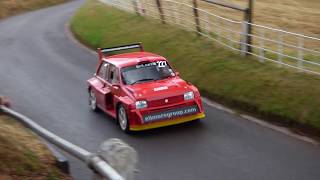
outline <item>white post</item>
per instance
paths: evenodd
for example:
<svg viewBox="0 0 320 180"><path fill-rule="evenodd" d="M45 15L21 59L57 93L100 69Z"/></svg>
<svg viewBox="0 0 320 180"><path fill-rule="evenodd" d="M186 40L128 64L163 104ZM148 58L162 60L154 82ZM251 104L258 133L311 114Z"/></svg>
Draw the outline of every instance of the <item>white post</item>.
<svg viewBox="0 0 320 180"><path fill-rule="evenodd" d="M244 56L245 56L248 50L247 39L248 39L248 35L249 25L246 21L242 21L242 31L241 35L242 33L241 44L241 55Z"/></svg>
<svg viewBox="0 0 320 180"><path fill-rule="evenodd" d="M176 24L180 25L179 12L179 5L175 6L174 7L174 15Z"/></svg>
<svg viewBox="0 0 320 180"><path fill-rule="evenodd" d="M220 43L221 41L221 30L220 26L221 28L219 18L216 18L216 26L217 24L216 29L217 39Z"/></svg>
<svg viewBox="0 0 320 180"><path fill-rule="evenodd" d="M278 32L278 61L279 63L280 61L279 66L282 66L282 63L281 65L283 58L283 34L280 30L280 32Z"/></svg>
<svg viewBox="0 0 320 180"><path fill-rule="evenodd" d="M303 58L304 54L303 49L302 49L304 45L304 38L302 37L298 37L298 48L299 46L298 53L298 60L299 58L298 63L298 67L303 68L303 62L304 56Z"/></svg>
<svg viewBox="0 0 320 180"><path fill-rule="evenodd" d="M121 8L120 4L118 0L115 0L115 7L117 7L121 9Z"/></svg>
<svg viewBox="0 0 320 180"><path fill-rule="evenodd" d="M228 33L229 45L231 47L233 47L233 43L232 38L233 32L231 31L232 29L232 23L228 21L226 24L228 31L227 29Z"/></svg>
<svg viewBox="0 0 320 180"><path fill-rule="evenodd" d="M101 1L104 3L110 5L114 7L114 0L111 0L110 3L104 0Z"/></svg>
<svg viewBox="0 0 320 180"><path fill-rule="evenodd" d="M145 10L143 6L143 2L140 2L143 0L137 0L138 7L138 11L139 10L141 15L145 15Z"/></svg>
<svg viewBox="0 0 320 180"><path fill-rule="evenodd" d="M185 22L184 21L183 14L181 13L183 10L181 3L178 7L179 7L178 12L178 16L180 20L180 25L184 27L188 28Z"/></svg>
<svg viewBox="0 0 320 180"><path fill-rule="evenodd" d="M140 14L138 2L138 0L132 0L132 9L134 13L139 14Z"/></svg>
<svg viewBox="0 0 320 180"><path fill-rule="evenodd" d="M174 24L174 22L175 14L173 10L173 6L171 2L169 0L168 2L168 6L170 13L170 21L168 22L172 21L170 22Z"/></svg>
<svg viewBox="0 0 320 180"><path fill-rule="evenodd" d="M208 36L210 36L211 29L210 28L210 19L208 14L206 14L205 17L206 24L206 28Z"/></svg>
<svg viewBox="0 0 320 180"><path fill-rule="evenodd" d="M114 0L111 0L110 3L106 2L104 1L106 0L103 0L103 2L112 6L115 7L115 5L113 4L115 4Z"/></svg>
<svg viewBox="0 0 320 180"><path fill-rule="evenodd" d="M260 62L264 62L265 61L264 57L265 55L264 51L265 53L264 46L265 30L264 28L261 28L260 32L259 45L260 49L259 47L259 58Z"/></svg>

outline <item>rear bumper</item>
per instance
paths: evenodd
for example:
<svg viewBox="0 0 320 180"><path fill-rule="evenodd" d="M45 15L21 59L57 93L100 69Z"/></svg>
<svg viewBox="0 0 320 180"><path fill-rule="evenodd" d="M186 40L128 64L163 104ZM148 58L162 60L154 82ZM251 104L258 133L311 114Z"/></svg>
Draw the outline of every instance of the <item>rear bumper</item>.
<svg viewBox="0 0 320 180"><path fill-rule="evenodd" d="M144 130L151 129L168 126L178 124L195 120L200 119L205 117L205 114L202 112L200 112L200 113L187 116L179 117L178 118L161 121L154 122L145 124L137 125L131 125L130 128L131 131L140 131Z"/></svg>

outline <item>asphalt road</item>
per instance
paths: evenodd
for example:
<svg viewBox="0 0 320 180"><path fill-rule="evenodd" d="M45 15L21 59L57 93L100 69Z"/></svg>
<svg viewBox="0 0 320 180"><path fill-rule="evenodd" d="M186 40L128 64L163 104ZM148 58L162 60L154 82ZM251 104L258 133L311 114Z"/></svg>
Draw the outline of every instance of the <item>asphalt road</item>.
<svg viewBox="0 0 320 180"><path fill-rule="evenodd" d="M194 179L239 180L303 180L320 180L320 148L311 144L296 139L270 129L265 128L238 117L205 105L207 117L200 123L191 123L139 133L132 135L126 135L119 130L114 122L103 114L91 112L89 108L85 81L92 75L97 61L97 57L75 44L68 36L65 30L65 24L83 1L74 1L65 4L9 18L0 22L0 93L10 97L13 102L14 109L32 118L41 125L60 136L78 145L91 151L95 151L100 143L109 138L120 138L132 145L139 153L140 160L136 179L161 180L165 179L184 180ZM77 179L91 179L91 172L79 161L69 156L71 161L72 175Z"/></svg>

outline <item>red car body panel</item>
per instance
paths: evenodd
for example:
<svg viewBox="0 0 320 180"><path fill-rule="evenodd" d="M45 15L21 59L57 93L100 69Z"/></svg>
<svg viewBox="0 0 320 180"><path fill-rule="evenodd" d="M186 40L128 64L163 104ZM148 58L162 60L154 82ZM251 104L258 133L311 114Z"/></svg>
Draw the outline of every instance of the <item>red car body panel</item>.
<svg viewBox="0 0 320 180"><path fill-rule="evenodd" d="M93 90L96 96L97 106L106 113L115 118L117 118L117 109L121 103L125 107L129 123L130 130L142 130L176 124L188 121L199 119L204 117L204 110L202 105L200 93L196 87L180 78L175 71L175 76L164 79L131 85L127 85L123 83L121 73L122 68L136 65L142 62L149 62L166 61L169 65L169 63L164 57L154 54L146 52L140 52L128 53L110 56L105 56L99 51L99 63L95 75L87 81L89 90ZM183 116L167 118L150 122L145 122L144 117L152 114L164 112L172 112L170 111L189 106L197 107L198 111L194 113ZM113 84L105 80L98 75L99 70L104 61L112 65L116 68L117 77L119 78L119 82L117 84ZM145 100L148 103L148 107L141 109L136 109L135 101ZM188 100L184 100L184 93L191 91L194 93L194 99Z"/></svg>

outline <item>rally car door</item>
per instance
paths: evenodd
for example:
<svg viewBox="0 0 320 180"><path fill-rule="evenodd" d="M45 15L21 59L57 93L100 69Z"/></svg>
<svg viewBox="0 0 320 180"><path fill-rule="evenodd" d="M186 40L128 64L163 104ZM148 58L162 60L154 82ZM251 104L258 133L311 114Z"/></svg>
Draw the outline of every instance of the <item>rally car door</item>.
<svg viewBox="0 0 320 180"><path fill-rule="evenodd" d="M106 98L106 108L109 110L114 110L115 106L115 98L119 96L120 92L120 86L119 75L119 71L115 65L109 64L109 68L107 78L107 85L105 86L108 86L110 91L111 91L111 96Z"/></svg>
<svg viewBox="0 0 320 180"><path fill-rule="evenodd" d="M110 96L112 96L110 88L107 82L108 77L109 69L110 64L106 62L103 62L101 65L97 74L97 79L99 79L99 85L95 87L96 89L96 91L97 103L100 108L105 111L107 110L106 102L111 98L113 98Z"/></svg>

